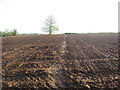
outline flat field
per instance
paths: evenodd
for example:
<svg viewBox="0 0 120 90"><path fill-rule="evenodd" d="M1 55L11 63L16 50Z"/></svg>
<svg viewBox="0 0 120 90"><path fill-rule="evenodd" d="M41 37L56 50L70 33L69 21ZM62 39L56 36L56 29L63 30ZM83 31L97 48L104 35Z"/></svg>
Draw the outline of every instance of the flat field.
<svg viewBox="0 0 120 90"><path fill-rule="evenodd" d="M2 38L2 45L3 43L2 52L2 68L3 72L2 73L2 79L3 89L8 88L12 89L13 88L49 88L47 89L56 88L114 88L119 89L120 75L118 68L119 63L118 62L118 34L68 34L64 35L42 35L22 36L8 37Z"/></svg>

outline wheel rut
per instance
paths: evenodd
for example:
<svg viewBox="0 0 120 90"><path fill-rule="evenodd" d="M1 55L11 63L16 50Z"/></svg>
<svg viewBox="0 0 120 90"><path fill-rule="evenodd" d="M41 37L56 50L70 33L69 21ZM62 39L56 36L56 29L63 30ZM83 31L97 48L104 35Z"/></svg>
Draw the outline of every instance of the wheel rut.
<svg viewBox="0 0 120 90"><path fill-rule="evenodd" d="M67 45L66 40L66 36L65 34L63 42L60 53L60 57L58 61L59 63L59 68L57 72L58 73L54 75L54 79L57 81L57 85L58 87L56 88L66 88L65 83L66 79L65 81L64 70L63 70L65 67L65 60L66 50L65 49Z"/></svg>

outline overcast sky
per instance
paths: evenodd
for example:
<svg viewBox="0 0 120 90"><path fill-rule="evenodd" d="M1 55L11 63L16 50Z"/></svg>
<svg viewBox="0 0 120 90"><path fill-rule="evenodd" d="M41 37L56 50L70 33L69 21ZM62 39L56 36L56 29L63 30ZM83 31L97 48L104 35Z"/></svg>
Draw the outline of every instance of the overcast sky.
<svg viewBox="0 0 120 90"><path fill-rule="evenodd" d="M47 17L47 16L52 15L53 15L57 22L57 24L59 27L59 32L56 33L74 32L78 33L85 32L117 32L118 30L118 1L120 0L0 0L0 31L2 31L6 29L10 29L11 30L15 28L17 29L19 33L43 33L41 30L42 26L43 28L43 23Z"/></svg>

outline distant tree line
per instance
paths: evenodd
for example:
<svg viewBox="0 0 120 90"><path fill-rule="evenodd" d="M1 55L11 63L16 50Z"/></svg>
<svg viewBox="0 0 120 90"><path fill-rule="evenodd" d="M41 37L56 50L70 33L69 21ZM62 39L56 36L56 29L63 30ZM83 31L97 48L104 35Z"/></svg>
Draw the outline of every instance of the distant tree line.
<svg viewBox="0 0 120 90"><path fill-rule="evenodd" d="M43 34L35 33L23 33L23 34L19 34L19 36L23 36L24 35L24 36L29 35L41 35Z"/></svg>
<svg viewBox="0 0 120 90"><path fill-rule="evenodd" d="M10 30L0 31L0 37L13 36L17 36L18 34L17 30L15 28L14 30Z"/></svg>
<svg viewBox="0 0 120 90"><path fill-rule="evenodd" d="M4 31L0 31L0 37L15 36L20 36L33 35L39 35L39 33L27 33L19 34L17 30L18 29L8 30L8 29ZM40 35L42 35L41 33Z"/></svg>
<svg viewBox="0 0 120 90"><path fill-rule="evenodd" d="M79 34L77 33L64 33L67 34Z"/></svg>

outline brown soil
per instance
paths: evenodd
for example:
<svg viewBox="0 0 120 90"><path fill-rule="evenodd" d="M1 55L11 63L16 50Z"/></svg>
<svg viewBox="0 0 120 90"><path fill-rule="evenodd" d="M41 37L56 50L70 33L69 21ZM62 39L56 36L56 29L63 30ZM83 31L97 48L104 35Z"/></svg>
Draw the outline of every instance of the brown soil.
<svg viewBox="0 0 120 90"><path fill-rule="evenodd" d="M29 36L7 37L2 39L3 43L2 60L2 68L3 70L2 75L2 79L3 89L24 88L28 89L35 88L33 89L44 88L50 89L55 88L110 88L114 88L119 89L120 75L118 68L118 38L117 34L74 34L70 35L41 35Z"/></svg>

